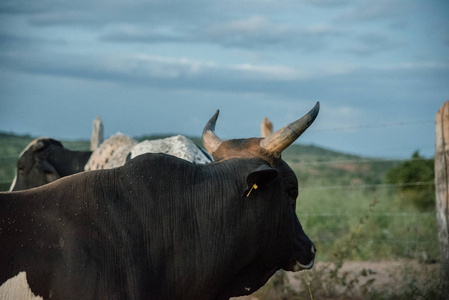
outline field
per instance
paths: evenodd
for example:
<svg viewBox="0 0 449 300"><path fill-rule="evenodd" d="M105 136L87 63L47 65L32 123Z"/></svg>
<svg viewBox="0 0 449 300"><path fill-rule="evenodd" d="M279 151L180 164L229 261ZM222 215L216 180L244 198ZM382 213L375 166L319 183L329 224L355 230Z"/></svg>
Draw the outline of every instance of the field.
<svg viewBox="0 0 449 300"><path fill-rule="evenodd" d="M438 264L440 257L437 238L435 211L431 209L423 211L409 203L399 195L397 185L385 183L385 173L401 162L385 159L364 158L332 151L309 145L294 144L283 153L283 157L296 173L299 181L299 196L297 202L297 215L305 231L317 246L316 267L309 271L273 277L266 286L252 296L256 299L310 299L307 282L315 299L412 299L408 293L412 291L417 299L443 299L438 272ZM14 176L16 160L20 152L34 138L27 136L16 136L0 132L0 190L7 190ZM87 150L90 144L86 141L63 141L64 146L73 150ZM199 139L195 137L194 142L199 143ZM430 294L429 288L436 293Z"/></svg>

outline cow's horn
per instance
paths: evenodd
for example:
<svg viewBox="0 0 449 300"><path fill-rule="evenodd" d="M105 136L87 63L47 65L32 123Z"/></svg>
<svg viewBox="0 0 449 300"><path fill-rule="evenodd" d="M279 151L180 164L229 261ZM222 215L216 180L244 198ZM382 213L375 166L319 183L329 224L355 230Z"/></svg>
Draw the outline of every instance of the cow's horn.
<svg viewBox="0 0 449 300"><path fill-rule="evenodd" d="M215 133L215 125L219 114L219 110L216 111L216 112L208 122L204 128L202 136L203 144L207 151L211 154L215 152L222 142L222 141Z"/></svg>
<svg viewBox="0 0 449 300"><path fill-rule="evenodd" d="M270 153L278 157L279 157L283 150L284 150L296 140L313 122L318 114L320 105L318 101L314 108L301 118L285 126L273 133L268 136L260 142L260 146Z"/></svg>

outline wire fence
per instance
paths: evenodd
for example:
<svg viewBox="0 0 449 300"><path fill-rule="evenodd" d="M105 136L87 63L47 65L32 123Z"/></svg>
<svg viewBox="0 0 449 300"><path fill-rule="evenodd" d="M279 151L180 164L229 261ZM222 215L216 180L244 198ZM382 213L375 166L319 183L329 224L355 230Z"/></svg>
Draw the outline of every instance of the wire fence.
<svg viewBox="0 0 449 300"><path fill-rule="evenodd" d="M369 124L363 125L347 126L333 127L321 128L311 129L318 132L321 131L337 131L358 130L362 129L383 128L388 127L409 126L427 124L431 124L435 123L433 119L428 119L424 120L409 121L389 122L385 122L377 124Z"/></svg>
<svg viewBox="0 0 449 300"><path fill-rule="evenodd" d="M434 181L429 181L431 182L415 182L407 183L385 184L366 184L346 185L324 186L308 186L300 187L300 189L305 190L346 190L361 189L384 188L396 188L400 187L419 186L430 186L435 185Z"/></svg>

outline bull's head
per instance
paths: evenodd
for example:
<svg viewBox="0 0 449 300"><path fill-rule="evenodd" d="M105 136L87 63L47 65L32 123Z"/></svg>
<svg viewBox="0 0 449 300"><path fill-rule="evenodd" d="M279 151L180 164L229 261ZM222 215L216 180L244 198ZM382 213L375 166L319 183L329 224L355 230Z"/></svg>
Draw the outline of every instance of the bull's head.
<svg viewBox="0 0 449 300"><path fill-rule="evenodd" d="M61 177L48 159L52 148L63 148L62 144L58 141L48 138L40 138L31 142L20 155L17 165L17 171L16 176L11 186L10 191L18 191L43 185L56 180Z"/></svg>
<svg viewBox="0 0 449 300"><path fill-rule="evenodd" d="M203 129L203 145L216 161L223 161L238 158L257 159L263 162L260 167L250 173L246 178L248 184L247 195L261 182L266 185L270 184L273 188L267 189L265 198L269 197L269 201L276 201L276 205L272 205L273 209L277 209L280 221L276 234L282 237L283 241L276 240L283 245L275 251L283 252L277 263L279 268L291 271L296 271L312 268L316 250L314 245L304 232L296 215L296 199L298 195L298 188L297 179L293 171L281 158L282 152L290 145L312 124L319 112L319 101L312 110L301 118L287 125L264 138L238 139L223 141L215 134L215 125L218 115L218 110Z"/></svg>
<svg viewBox="0 0 449 300"><path fill-rule="evenodd" d="M252 153L260 153L256 156L270 156L274 158L280 158L282 152L296 140L313 122L317 116L319 111L319 103L318 101L314 108L301 118L285 126L264 138L257 139L249 139L245 141L251 141L251 147L247 148ZM232 146L226 151L219 149L222 145L227 148L226 142L236 141L234 140L224 142L215 134L215 124L218 118L219 110L213 116L206 125L203 131L203 145L209 153L213 155L214 159L224 159L232 157L236 151L229 151L234 146Z"/></svg>

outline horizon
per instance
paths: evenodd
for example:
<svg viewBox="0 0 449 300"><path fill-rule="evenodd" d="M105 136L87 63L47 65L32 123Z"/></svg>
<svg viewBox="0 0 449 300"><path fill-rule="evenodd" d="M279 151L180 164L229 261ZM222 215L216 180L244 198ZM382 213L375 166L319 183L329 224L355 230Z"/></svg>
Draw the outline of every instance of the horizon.
<svg viewBox="0 0 449 300"><path fill-rule="evenodd" d="M298 140L291 144L302 147L313 147L318 148L325 151L332 152L336 154L352 156L357 157L364 159L379 161L399 161L410 160L416 151L423 159L434 159L434 156L426 156L422 154L419 150L415 150L409 157L401 158L388 157L384 157L366 156L355 153L345 152L337 149L333 149L325 146L319 145L313 143L305 143ZM161 139L174 136L178 134L165 133L167 134L162 133L160 134L155 134L136 136L129 136L138 141L142 141L146 139L154 140L155 139ZM74 148L70 146L68 147L64 144L65 142L74 143L80 142L86 144L90 143L90 138L60 139L49 137L55 139L61 142L66 149L73 150L80 150L78 147ZM45 136L34 136L30 134L17 134L13 132L8 132L0 130L0 135L5 135L13 137L24 138L28 138L31 140L43 137ZM199 140L199 144L204 150L201 140L201 135L196 136L192 135L183 135L186 137L194 141L195 139ZM114 135L114 134L105 138L105 140L110 137Z"/></svg>

